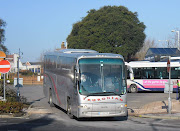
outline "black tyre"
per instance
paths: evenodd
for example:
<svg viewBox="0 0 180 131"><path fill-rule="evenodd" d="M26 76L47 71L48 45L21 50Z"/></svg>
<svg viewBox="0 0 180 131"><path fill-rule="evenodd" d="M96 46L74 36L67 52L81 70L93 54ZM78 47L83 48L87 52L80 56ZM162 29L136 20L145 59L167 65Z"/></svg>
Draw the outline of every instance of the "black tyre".
<svg viewBox="0 0 180 131"><path fill-rule="evenodd" d="M50 88L49 93L49 101L50 107L54 107L53 99L52 96L52 92Z"/></svg>
<svg viewBox="0 0 180 131"><path fill-rule="evenodd" d="M123 120L128 120L128 113L127 111L127 115L123 117Z"/></svg>
<svg viewBox="0 0 180 131"><path fill-rule="evenodd" d="M130 92L133 93L137 93L138 91L137 86L134 84L133 83L130 87Z"/></svg>
<svg viewBox="0 0 180 131"><path fill-rule="evenodd" d="M67 114L71 120L72 119L74 118L74 117L71 111L72 111L71 108L72 110L70 99L68 99L67 102Z"/></svg>

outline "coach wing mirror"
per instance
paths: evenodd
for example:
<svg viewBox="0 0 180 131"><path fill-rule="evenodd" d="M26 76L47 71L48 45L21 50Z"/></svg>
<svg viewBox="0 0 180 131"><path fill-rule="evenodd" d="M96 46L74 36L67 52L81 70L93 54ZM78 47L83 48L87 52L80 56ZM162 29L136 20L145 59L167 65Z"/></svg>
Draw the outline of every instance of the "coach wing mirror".
<svg viewBox="0 0 180 131"><path fill-rule="evenodd" d="M80 75L77 71L76 73L76 80L79 81L80 81Z"/></svg>
<svg viewBox="0 0 180 131"><path fill-rule="evenodd" d="M80 81L80 73L79 73L77 68L75 66L75 83L78 81Z"/></svg>

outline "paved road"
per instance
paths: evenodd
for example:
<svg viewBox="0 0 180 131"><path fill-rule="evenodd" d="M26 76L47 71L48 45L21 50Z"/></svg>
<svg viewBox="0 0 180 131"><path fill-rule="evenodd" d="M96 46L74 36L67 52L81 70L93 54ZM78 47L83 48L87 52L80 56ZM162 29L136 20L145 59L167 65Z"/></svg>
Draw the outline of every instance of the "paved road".
<svg viewBox="0 0 180 131"><path fill-rule="evenodd" d="M47 109L51 111L53 113L49 114L34 114L27 118L17 119L0 119L0 130L55 130L80 130L78 131L85 130L90 130L97 131L101 130L105 131L114 130L122 130L126 131L133 130L143 130L156 131L160 130L167 131L175 131L180 129L180 124L179 126L180 121L174 120L169 120L151 119L139 118L131 117L126 121L121 118L96 118L79 120L73 119L69 119L69 117L60 109L55 107L51 108L49 106L43 94L42 87L43 86L26 86L21 89L21 95L26 96L29 102L32 102L32 105L37 108ZM133 94L128 94L128 107L131 108L137 108L147 102L167 99L168 95L167 94L159 93L139 93L135 94L131 93ZM175 93L171 96L175 97Z"/></svg>
<svg viewBox="0 0 180 131"><path fill-rule="evenodd" d="M164 92L152 93L146 93L148 92L144 93L144 92L142 93L128 93L127 99L128 103L128 107L131 108L136 109L143 106L144 105L148 103L154 102L157 101L161 101L168 100L169 94L163 93ZM172 99L176 99L176 93L172 93L171 96Z"/></svg>
<svg viewBox="0 0 180 131"><path fill-rule="evenodd" d="M63 130L70 131L68 130L79 131L92 131L90 130L97 131L112 131L110 130L119 131L119 130L126 131L132 130L135 131L140 131L138 130L147 131L179 131L180 127L179 126L179 121L172 121L166 120L152 119L132 118L131 118L127 121L116 120L112 119L92 119L83 121L71 120L70 119L64 120L66 118L63 118L63 120L57 116L53 115L36 115L29 119L0 119L0 130L3 131L32 131L30 130L37 131L54 131ZM175 123L177 124L175 126L174 122Z"/></svg>

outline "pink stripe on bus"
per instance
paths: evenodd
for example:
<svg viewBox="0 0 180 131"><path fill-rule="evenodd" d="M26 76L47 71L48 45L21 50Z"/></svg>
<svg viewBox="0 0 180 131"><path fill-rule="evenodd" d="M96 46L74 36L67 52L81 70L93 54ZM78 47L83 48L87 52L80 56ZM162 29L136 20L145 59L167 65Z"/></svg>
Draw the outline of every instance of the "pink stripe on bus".
<svg viewBox="0 0 180 131"><path fill-rule="evenodd" d="M55 90L56 94L57 97L60 104L61 104L61 103L57 90L56 85L53 78L51 78L53 77L49 75L53 83L53 86ZM45 73L44 76L47 76Z"/></svg>

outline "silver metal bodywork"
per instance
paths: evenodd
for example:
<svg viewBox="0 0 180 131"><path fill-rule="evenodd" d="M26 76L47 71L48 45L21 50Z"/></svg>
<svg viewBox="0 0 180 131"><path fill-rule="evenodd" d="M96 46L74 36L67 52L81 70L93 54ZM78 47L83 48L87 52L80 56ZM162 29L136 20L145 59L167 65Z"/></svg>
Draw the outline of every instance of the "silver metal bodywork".
<svg viewBox="0 0 180 131"><path fill-rule="evenodd" d="M78 107L78 112L77 116L82 117L105 117L126 116L127 114L127 107L125 106L127 103L126 96L124 95L122 96L91 96L87 98L85 97L87 96L80 96L79 103L80 103Z"/></svg>
<svg viewBox="0 0 180 131"><path fill-rule="evenodd" d="M61 50L60 52L56 52L46 53L44 57L45 61L44 62L44 80L43 87L44 93L47 98L49 98L50 90L52 93L52 99L53 103L65 110L67 110L67 103L68 99L70 100L72 108L71 109L72 114L78 118L85 117L108 117L123 116L127 116L127 98L126 100L127 95L126 93L122 95L101 95L97 96L85 95L80 94L78 86L79 86L78 81L77 83L76 77L77 77L75 72L76 70L78 74L79 72L79 68L78 61L83 58L116 58L124 60L122 56L117 54L103 53L99 53L95 51L91 50L74 50L69 49L65 50ZM65 60L70 59L70 63L62 64L58 65L59 58L61 58L61 57Z"/></svg>

